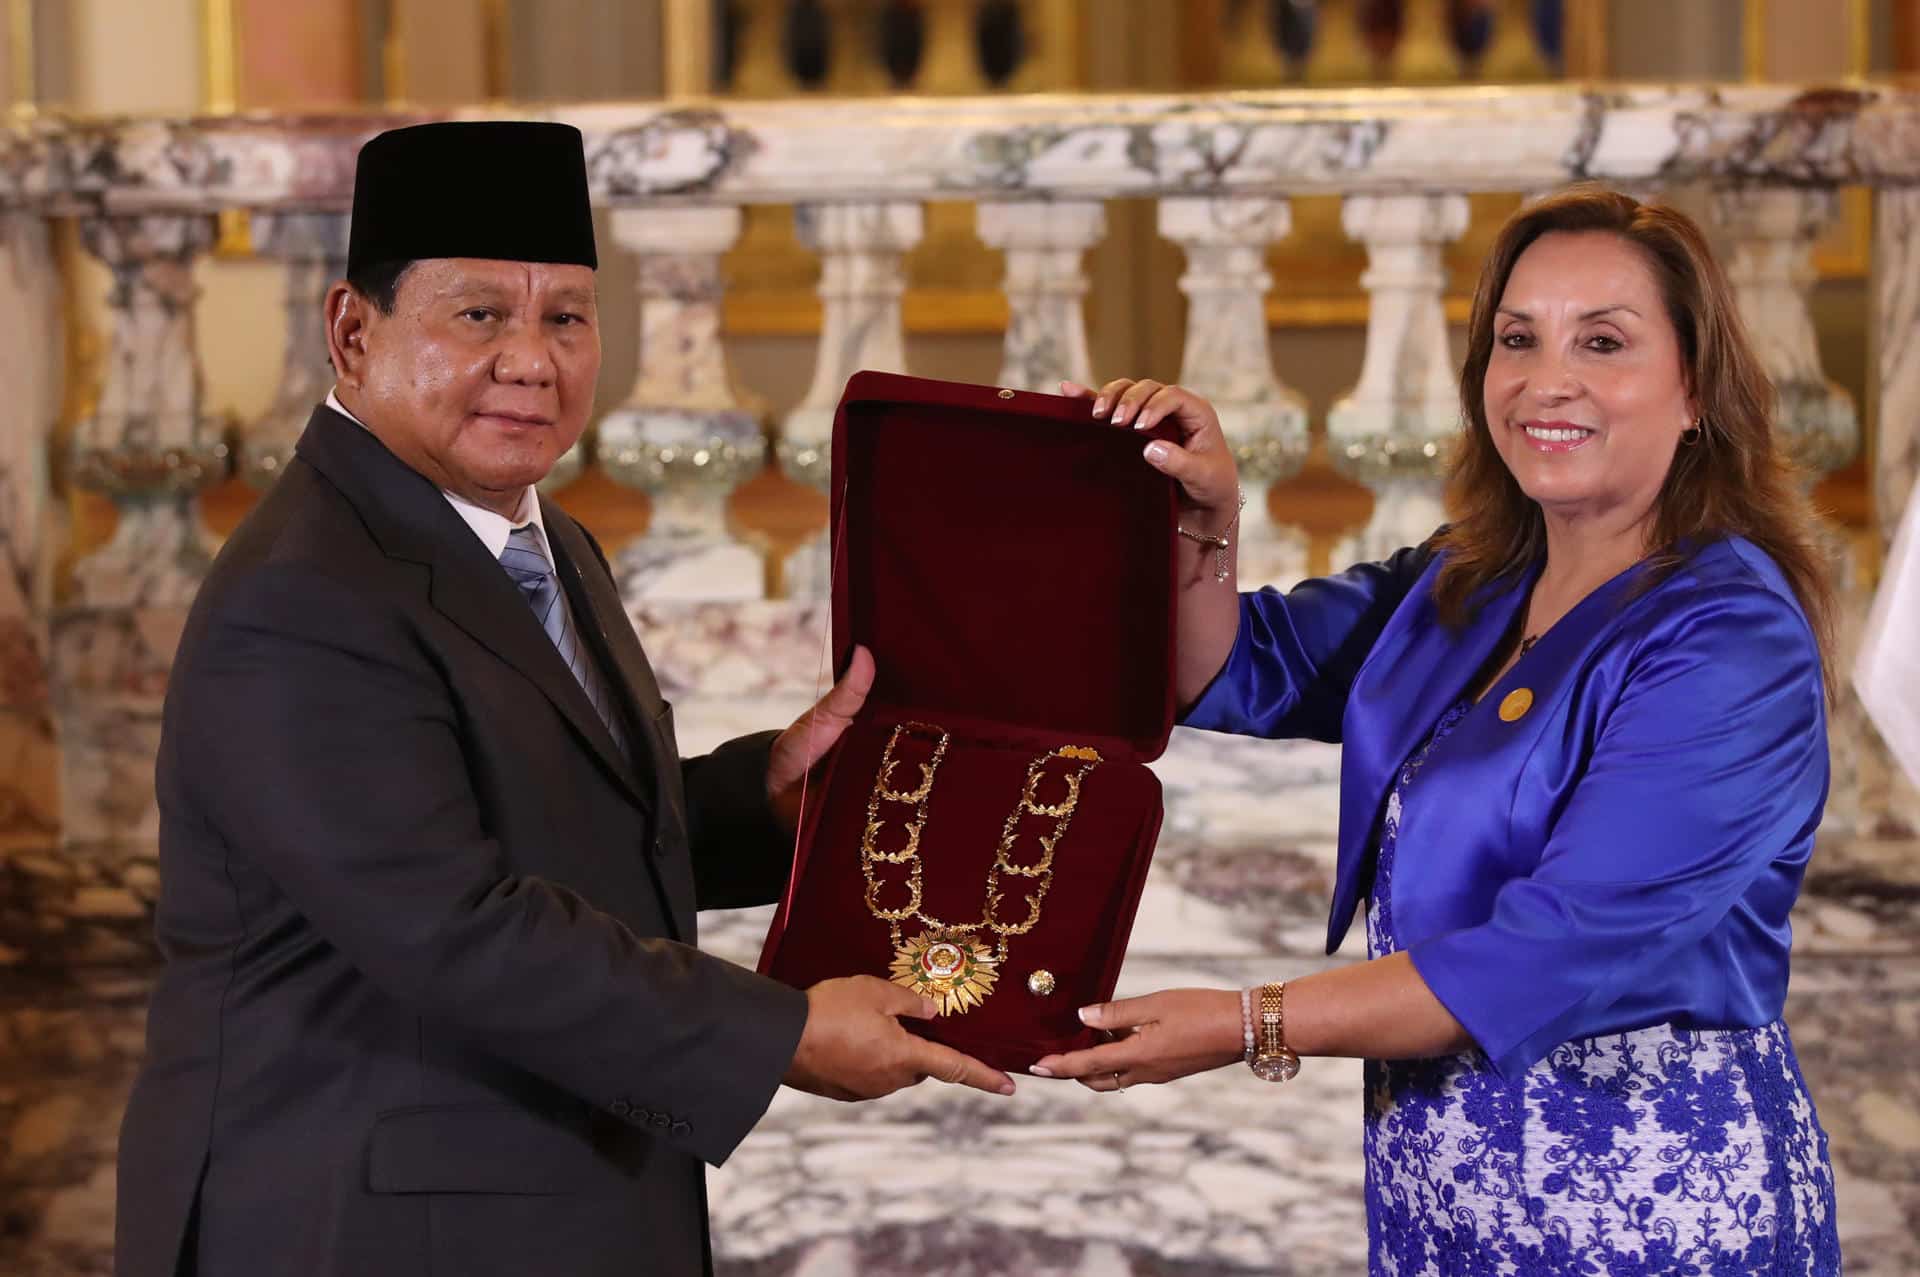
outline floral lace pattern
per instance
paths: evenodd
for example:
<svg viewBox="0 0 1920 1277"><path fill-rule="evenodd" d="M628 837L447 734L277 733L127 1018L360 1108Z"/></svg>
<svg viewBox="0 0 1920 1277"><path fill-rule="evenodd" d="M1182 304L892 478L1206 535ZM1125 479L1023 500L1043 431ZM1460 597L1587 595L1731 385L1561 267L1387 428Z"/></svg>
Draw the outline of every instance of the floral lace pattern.
<svg viewBox="0 0 1920 1277"><path fill-rule="evenodd" d="M1501 1080L1478 1050L1440 1059L1365 1063L1365 1142L1370 1273L1378 1277L1621 1277L1837 1274L1841 1271L1826 1134L1819 1125L1784 1022L1752 1029L1692 1030L1666 1025L1562 1043L1515 1084ZM1450 710L1398 776L1383 822L1367 914L1369 949L1375 957L1398 951L1388 896L1404 795L1428 755L1471 708L1462 703Z"/></svg>

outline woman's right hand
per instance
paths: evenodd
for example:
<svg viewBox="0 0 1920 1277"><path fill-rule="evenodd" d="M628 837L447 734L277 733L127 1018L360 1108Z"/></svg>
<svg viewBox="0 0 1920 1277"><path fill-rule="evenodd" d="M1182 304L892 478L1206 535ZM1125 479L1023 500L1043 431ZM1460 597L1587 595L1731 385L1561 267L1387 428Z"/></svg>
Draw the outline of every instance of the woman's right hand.
<svg viewBox="0 0 1920 1277"><path fill-rule="evenodd" d="M1235 460L1211 403L1188 389L1148 379L1119 378L1094 389L1071 381L1061 382L1062 393L1071 398L1092 398L1092 415L1115 426L1144 430L1171 418L1180 432L1179 442L1153 441L1144 446L1147 463L1178 481L1182 490L1182 504L1195 515L1193 522L1210 531L1225 526L1239 510L1240 498Z"/></svg>

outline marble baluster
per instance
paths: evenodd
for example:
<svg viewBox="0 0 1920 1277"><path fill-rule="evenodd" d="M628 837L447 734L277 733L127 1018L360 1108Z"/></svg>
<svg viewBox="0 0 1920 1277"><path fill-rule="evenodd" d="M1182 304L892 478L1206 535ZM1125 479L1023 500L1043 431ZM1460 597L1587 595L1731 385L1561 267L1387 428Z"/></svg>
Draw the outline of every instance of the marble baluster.
<svg viewBox="0 0 1920 1277"><path fill-rule="evenodd" d="M1875 439L1872 494L1877 528L1883 543L1890 541L1920 475L1920 187L1879 188L1875 193L1873 268L1875 416Z"/></svg>
<svg viewBox="0 0 1920 1277"><path fill-rule="evenodd" d="M1057 394L1060 380L1091 383L1092 375L1082 303L1088 286L1083 257L1106 232L1104 207L1094 202L981 202L977 208L977 227L982 242L1005 253L1005 292L1010 312L998 385Z"/></svg>
<svg viewBox="0 0 1920 1277"><path fill-rule="evenodd" d="M1297 471L1308 453L1308 421L1303 399L1279 380L1274 368L1265 313L1265 296L1273 281L1266 267L1267 248L1291 232L1291 212L1286 200L1251 197L1175 197L1159 201L1158 231L1182 247L1188 264L1178 283L1189 303L1180 381L1213 401L1228 441L1235 449L1247 507L1239 524L1238 579L1243 588L1290 583L1304 574L1307 560L1304 533L1270 519L1265 495L1272 483Z"/></svg>
<svg viewBox="0 0 1920 1277"><path fill-rule="evenodd" d="M598 426L598 453L602 470L616 481L649 492L653 508L647 534L619 551L614 567L626 598L655 600L759 599L764 593L764 565L760 554L732 540L726 528L726 500L734 487L761 467L764 448L759 411L734 387L721 338L722 255L740 239L743 217L738 207L617 208L610 217L615 242L637 255L640 310L638 374L632 392Z"/></svg>
<svg viewBox="0 0 1920 1277"><path fill-rule="evenodd" d="M1832 189L1772 188L1729 188L1714 195L1713 219L1733 240L1727 271L1744 325L1778 393L1776 425L1796 460L1816 477L1850 462L1859 450L1859 426L1850 395L1824 375L1808 300L1816 276L1812 261L1813 243L1836 216L1836 194Z"/></svg>
<svg viewBox="0 0 1920 1277"><path fill-rule="evenodd" d="M1448 0L1402 0L1400 33L1392 57L1392 81L1396 84L1450 84L1460 80L1462 69L1460 58L1452 38Z"/></svg>
<svg viewBox="0 0 1920 1277"><path fill-rule="evenodd" d="M1459 429L1458 366L1452 354L1443 302L1446 275L1442 262L1443 245L1464 233L1468 219L1468 201L1461 195L1410 195L1348 197L1341 218L1347 234L1368 246L1369 267L1360 280L1370 295L1368 327L1359 384L1333 406L1328 418L1328 445L1335 465L1373 490L1376 506L1366 529L1335 548L1336 568L1353 561L1378 559L1427 537L1442 520L1440 469L1444 451Z"/></svg>
<svg viewBox="0 0 1920 1277"><path fill-rule="evenodd" d="M81 225L82 241L110 269L110 348L96 412L76 427L70 476L75 484L111 498L119 517L110 541L75 565L71 591L53 613L51 641L54 705L62 765L62 850L75 879L73 938L89 953L150 954L146 916L155 879L157 820L152 781L167 674L190 603L211 557L196 511L198 490L225 477L228 458L219 423L204 413L194 319L194 263L214 242L212 217L168 214L87 219Z"/></svg>
<svg viewBox="0 0 1920 1277"><path fill-rule="evenodd" d="M797 93L802 87L792 74L783 46L784 1L750 0L727 6L733 26L734 56L727 91L729 96L742 99L786 97Z"/></svg>
<svg viewBox="0 0 1920 1277"><path fill-rule="evenodd" d="M1719 190L1712 195L1711 220L1729 239L1727 272L1744 325L1777 393L1776 428L1790 453L1803 468L1808 485L1852 460L1858 449L1859 429L1851 398L1824 375L1808 300L1816 275L1812 262L1813 243L1836 215L1836 194L1830 189L1744 187ZM1844 686L1828 722L1833 779L1825 814L1825 827L1852 833L1873 822L1861 806L1861 788L1884 763L1870 756L1877 750L1872 728L1852 687ZM1826 540L1839 605L1836 657L1843 668L1851 665L1870 598L1845 531L1830 524Z"/></svg>
<svg viewBox="0 0 1920 1277"><path fill-rule="evenodd" d="M926 0L922 7L926 17L924 50L911 88L913 92L938 95L979 95L991 89L980 62L975 23L977 0Z"/></svg>
<svg viewBox="0 0 1920 1277"><path fill-rule="evenodd" d="M1537 43L1532 23L1531 0L1496 0L1492 15L1493 27L1491 43L1476 69L1479 79L1494 83L1515 83L1541 81L1551 78L1553 72Z"/></svg>
<svg viewBox="0 0 1920 1277"><path fill-rule="evenodd" d="M196 492L223 477L229 458L219 422L204 414L192 307L198 291L193 279L193 263L213 242L214 220L189 214L89 218L82 223L82 243L110 269L112 326L107 366L96 413L75 431L71 476L79 486L108 494L120 515L110 544L79 562L74 573L80 597L91 607L183 606L191 600L210 556L194 508Z"/></svg>
<svg viewBox="0 0 1920 1277"><path fill-rule="evenodd" d="M1221 81L1226 85L1238 88L1262 89L1283 83L1290 77L1290 70L1275 40L1271 8L1267 0L1229 0L1222 21Z"/></svg>
<svg viewBox="0 0 1920 1277"><path fill-rule="evenodd" d="M240 445L240 474L257 487L270 487L284 468L315 407L324 401L334 381L322 308L327 289L345 275L349 217L337 212L257 212L251 216L251 238L257 256L285 262L286 347L280 384L266 414L246 430Z"/></svg>
<svg viewBox="0 0 1920 1277"><path fill-rule="evenodd" d="M48 224L36 214L0 214L0 385L5 385L7 424L0 428L0 862L11 852L46 849L58 835L59 775L47 666L49 571L47 448L60 406L63 373L58 274L53 264ZM27 938L0 928L0 971L24 958Z"/></svg>
<svg viewBox="0 0 1920 1277"><path fill-rule="evenodd" d="M1872 469L1872 489L1875 524L1882 553L1888 547L1920 479L1920 189L1901 186L1875 190L1870 378L1875 436ZM1861 832L1899 837L1920 833L1920 790L1893 760L1877 734L1865 737L1866 746L1859 750L1858 819Z"/></svg>
<svg viewBox="0 0 1920 1277"><path fill-rule="evenodd" d="M1312 9L1315 24L1313 43L1301 78L1310 86L1357 85L1376 80L1376 61L1363 36L1360 23L1359 0L1319 0Z"/></svg>
<svg viewBox="0 0 1920 1277"><path fill-rule="evenodd" d="M785 418L778 452L789 477L824 489L829 479L832 426L836 408L848 378L858 370L905 372L905 340L901 306L906 284L903 256L920 241L924 228L924 209L914 202L801 205L794 210L799 239L823 258L819 291L823 304L823 320L813 379L800 404ZM799 597L825 597L831 584L828 539L824 536L795 551L786 565L787 594Z"/></svg>

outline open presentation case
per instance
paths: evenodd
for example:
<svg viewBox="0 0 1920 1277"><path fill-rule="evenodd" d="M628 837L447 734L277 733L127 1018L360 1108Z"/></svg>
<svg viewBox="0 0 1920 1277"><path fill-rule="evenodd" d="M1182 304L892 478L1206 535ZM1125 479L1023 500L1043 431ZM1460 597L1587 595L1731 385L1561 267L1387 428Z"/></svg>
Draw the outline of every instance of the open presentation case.
<svg viewBox="0 0 1920 1277"><path fill-rule="evenodd" d="M850 379L834 421L831 493L835 670L844 670L856 643L872 650L878 674L866 704L811 783L789 884L766 941L760 970L796 987L858 972L898 979L941 1003L944 1014L912 1027L1006 1070L1023 1070L1044 1054L1094 1044L1076 1009L1111 997L1162 818L1161 786L1146 764L1164 751L1173 719L1175 486L1140 456L1148 434L1093 420L1086 400L864 372Z"/></svg>

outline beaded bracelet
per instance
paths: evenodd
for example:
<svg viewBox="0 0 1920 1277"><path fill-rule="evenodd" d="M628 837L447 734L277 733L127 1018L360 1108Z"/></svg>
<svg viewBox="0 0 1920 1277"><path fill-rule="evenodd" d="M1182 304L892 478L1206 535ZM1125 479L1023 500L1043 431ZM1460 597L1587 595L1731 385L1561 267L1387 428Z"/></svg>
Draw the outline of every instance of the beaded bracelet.
<svg viewBox="0 0 1920 1277"><path fill-rule="evenodd" d="M1255 1057L1255 1042L1251 1004L1251 988L1244 988L1239 992L1243 1017L1243 1031L1244 1059L1246 1063L1251 1064Z"/></svg>

